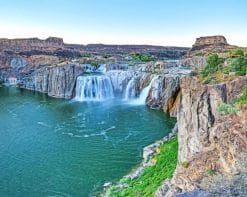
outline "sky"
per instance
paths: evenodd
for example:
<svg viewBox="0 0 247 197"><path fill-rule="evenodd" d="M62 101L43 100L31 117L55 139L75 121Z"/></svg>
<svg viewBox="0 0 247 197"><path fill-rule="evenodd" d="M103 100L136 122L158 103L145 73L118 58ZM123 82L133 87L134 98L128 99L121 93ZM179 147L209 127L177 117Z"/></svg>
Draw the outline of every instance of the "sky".
<svg viewBox="0 0 247 197"><path fill-rule="evenodd" d="M38 37L42 39L49 37L49 36L62 37L66 43L73 43L84 44L93 43L116 44L147 44L169 46L186 46L190 47L195 41L196 37L211 35L223 35L227 38L228 43L241 46L247 46L247 0L0 0L0 38L21 38Z"/></svg>

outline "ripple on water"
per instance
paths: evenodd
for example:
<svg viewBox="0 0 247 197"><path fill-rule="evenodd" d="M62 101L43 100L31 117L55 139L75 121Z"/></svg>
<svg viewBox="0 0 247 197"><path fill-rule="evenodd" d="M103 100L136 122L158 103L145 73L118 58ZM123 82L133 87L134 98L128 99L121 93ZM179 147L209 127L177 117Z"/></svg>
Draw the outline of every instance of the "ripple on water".
<svg viewBox="0 0 247 197"><path fill-rule="evenodd" d="M45 127L51 128L51 125L49 125L43 122L37 122L37 124L42 126Z"/></svg>
<svg viewBox="0 0 247 197"><path fill-rule="evenodd" d="M100 131L101 132L87 134L81 135L76 134L71 132L63 132L60 134L65 135L72 137L79 138L83 137L86 138L98 136L103 136L105 140L108 140L107 132L111 130L113 130L117 127L116 126L112 126L108 128ZM80 133L82 133L82 131L77 131ZM91 128L90 131L93 131ZM90 130L85 130L88 131Z"/></svg>

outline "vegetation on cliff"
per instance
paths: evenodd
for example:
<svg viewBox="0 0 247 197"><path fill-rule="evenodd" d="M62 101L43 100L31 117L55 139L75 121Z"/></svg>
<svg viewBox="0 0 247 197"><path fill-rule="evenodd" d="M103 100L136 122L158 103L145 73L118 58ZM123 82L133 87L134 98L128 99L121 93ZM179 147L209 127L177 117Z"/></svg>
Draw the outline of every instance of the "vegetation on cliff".
<svg viewBox="0 0 247 197"><path fill-rule="evenodd" d="M246 85L242 95L241 96L235 103L237 106L242 107L243 105L247 105L247 85Z"/></svg>
<svg viewBox="0 0 247 197"><path fill-rule="evenodd" d="M236 100L232 103L226 104L228 103L221 103L219 106L217 110L218 110L218 111L221 115L225 115L235 113L245 105L247 105L247 85L246 85L244 90L243 91L242 95Z"/></svg>
<svg viewBox="0 0 247 197"><path fill-rule="evenodd" d="M149 62L154 60L153 56L152 56L149 54L134 53L132 53L131 56L134 60L142 62Z"/></svg>
<svg viewBox="0 0 247 197"><path fill-rule="evenodd" d="M123 185L129 186L121 190L117 187L112 187L109 191L107 195L114 197L118 196L119 197L128 196L132 197L138 196L149 197L154 195L157 189L162 183L165 180L171 178L176 167L177 162L178 146L178 141L176 137L170 141L162 145L158 151L159 154L152 159L152 161L154 164L153 166L146 168L141 176L137 178L132 180L128 179L123 179L119 182Z"/></svg>
<svg viewBox="0 0 247 197"><path fill-rule="evenodd" d="M211 83L220 82L224 81L229 80L235 76L243 76L247 74L247 57L242 49L235 49L229 53L227 57L223 58L221 57L217 54L211 54L208 58L206 64L203 69L200 73L200 79L204 84Z"/></svg>

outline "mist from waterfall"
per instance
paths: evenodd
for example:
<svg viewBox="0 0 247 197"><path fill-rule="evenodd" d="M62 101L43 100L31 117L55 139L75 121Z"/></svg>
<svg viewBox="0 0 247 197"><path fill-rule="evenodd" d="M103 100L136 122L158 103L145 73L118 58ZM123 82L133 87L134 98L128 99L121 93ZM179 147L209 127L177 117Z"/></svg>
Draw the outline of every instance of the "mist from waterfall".
<svg viewBox="0 0 247 197"><path fill-rule="evenodd" d="M105 75L90 75L88 76L80 76L77 78L76 87L76 93L75 100L80 101L103 101L109 99L114 98L114 94L112 85L111 81L109 77Z"/></svg>

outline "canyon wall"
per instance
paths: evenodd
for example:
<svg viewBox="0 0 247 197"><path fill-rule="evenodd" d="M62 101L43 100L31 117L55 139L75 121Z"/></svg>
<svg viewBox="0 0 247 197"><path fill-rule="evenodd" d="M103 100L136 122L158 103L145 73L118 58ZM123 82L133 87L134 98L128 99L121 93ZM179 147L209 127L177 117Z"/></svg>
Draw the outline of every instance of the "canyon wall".
<svg viewBox="0 0 247 197"><path fill-rule="evenodd" d="M21 88L23 88L40 92L45 93L46 93L50 96L58 98L63 98L70 99L74 96L75 92L74 93L77 77L80 75L84 72L83 68L80 65L76 64L63 64L61 65L44 67L34 71L22 79L22 81L20 85Z"/></svg>
<svg viewBox="0 0 247 197"><path fill-rule="evenodd" d="M178 108L177 114L178 128L178 136L179 148L177 168L171 181L167 181L163 185L157 192L157 196L174 196L187 191L187 195L200 195L209 196L216 195L227 196L235 186L233 182L237 183L235 192L242 195L247 193L243 188L246 187L247 173L246 175L247 137L246 133L247 125L247 111L246 107L235 114L227 116L220 116L217 109L220 103L225 102L230 103L240 96L244 88L247 84L247 78L245 75L234 80L214 85L201 85L196 78L190 77L186 77L182 78L180 83L181 93L181 102ZM215 176L210 177L209 172L215 173Z"/></svg>

